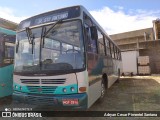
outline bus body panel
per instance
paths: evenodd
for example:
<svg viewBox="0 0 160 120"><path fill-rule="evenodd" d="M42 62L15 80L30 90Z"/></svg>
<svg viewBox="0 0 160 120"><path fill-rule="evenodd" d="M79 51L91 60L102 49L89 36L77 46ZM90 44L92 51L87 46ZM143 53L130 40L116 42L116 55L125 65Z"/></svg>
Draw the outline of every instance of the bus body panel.
<svg viewBox="0 0 160 120"><path fill-rule="evenodd" d="M65 75L51 76L38 76L40 77L34 76L24 76L14 75L14 90L17 91L27 93L44 94L53 94L51 95L58 94L70 94L77 93L78 91L77 81L76 74L72 73L70 74ZM75 90L73 92L69 89L71 89L72 86ZM67 92L63 92L63 89L66 89Z"/></svg>
<svg viewBox="0 0 160 120"><path fill-rule="evenodd" d="M101 81L102 83L101 78L99 81L89 86L88 99L88 107L90 107L94 102L95 104L95 102L101 95Z"/></svg>
<svg viewBox="0 0 160 120"><path fill-rule="evenodd" d="M78 81L78 88L82 87L86 87L87 88L86 92L88 96L87 106L88 108L100 97L101 81L101 74L98 78L98 76L93 76L89 75L91 76L88 75L88 71L86 70L83 72L76 73ZM91 84L88 82L93 80L95 80L98 82L94 82L93 84ZM80 90L79 93L81 93Z"/></svg>
<svg viewBox="0 0 160 120"><path fill-rule="evenodd" d="M13 86L13 67L14 69L13 64L14 50L15 36L16 32L11 30L0 27L0 98L7 96L12 95L13 89L12 84Z"/></svg>
<svg viewBox="0 0 160 120"><path fill-rule="evenodd" d="M13 83L14 89L13 98L16 102L17 101L30 104L49 105L54 105L55 108L62 108L81 109L87 109L88 107L86 103L87 103L88 99L87 91L83 93L78 93L79 87L83 87L87 85L84 82L84 78L86 77L81 76L86 74L85 72L81 72L79 73L73 73L64 75L50 76L38 76L40 77L34 76L24 76L14 75L14 85ZM78 105L63 105L63 99L78 99ZM64 79L65 79L65 83L61 84L52 84L49 82L48 84L44 84L45 81L42 82L42 80L56 80L56 81ZM39 80L41 84L35 84L34 80ZM71 87L74 87L75 91L71 91ZM63 91L64 87L67 91L65 94ZM51 87L57 87L55 88L51 89L53 88ZM77 83L77 79L79 80ZM32 90L30 88L31 86ZM23 84L22 82L23 80Z"/></svg>
<svg viewBox="0 0 160 120"><path fill-rule="evenodd" d="M13 73L13 65L7 65L9 66L1 67L0 70L0 97L2 97L7 96L12 94L12 90L13 90L12 86L13 80L13 75L12 77Z"/></svg>

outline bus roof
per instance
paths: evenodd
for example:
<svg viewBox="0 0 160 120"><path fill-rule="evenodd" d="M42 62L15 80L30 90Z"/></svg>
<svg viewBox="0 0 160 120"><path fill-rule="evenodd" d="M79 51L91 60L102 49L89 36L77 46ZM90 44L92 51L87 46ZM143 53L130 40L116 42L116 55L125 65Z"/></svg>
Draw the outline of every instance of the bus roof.
<svg viewBox="0 0 160 120"><path fill-rule="evenodd" d="M9 35L16 35L16 32L11 30L0 27L0 33L3 33Z"/></svg>

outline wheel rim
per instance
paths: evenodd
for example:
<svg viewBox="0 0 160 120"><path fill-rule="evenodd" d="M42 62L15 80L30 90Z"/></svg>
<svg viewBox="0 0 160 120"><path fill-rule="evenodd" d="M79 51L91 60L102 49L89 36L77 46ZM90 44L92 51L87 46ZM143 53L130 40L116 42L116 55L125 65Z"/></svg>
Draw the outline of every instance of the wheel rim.
<svg viewBox="0 0 160 120"><path fill-rule="evenodd" d="M103 82L101 86L102 87L101 90L101 97L104 97L105 91L105 87Z"/></svg>

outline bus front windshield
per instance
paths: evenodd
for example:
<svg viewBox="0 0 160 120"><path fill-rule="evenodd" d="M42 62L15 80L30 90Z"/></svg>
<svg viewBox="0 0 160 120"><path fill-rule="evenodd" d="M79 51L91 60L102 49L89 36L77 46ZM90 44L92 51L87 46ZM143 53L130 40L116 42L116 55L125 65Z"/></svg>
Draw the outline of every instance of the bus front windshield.
<svg viewBox="0 0 160 120"><path fill-rule="evenodd" d="M26 31L20 32L17 35L17 40L18 48L17 52L15 56L15 72L29 72L36 73L48 71L55 73L59 71L63 72L72 71L78 70L84 68L84 49L82 33L81 22L79 20L75 21L63 22L56 25L54 27L43 39L41 39L42 31L42 27L46 27L46 30L51 29L52 25L45 26L32 29L32 33L34 37L32 44L28 40Z"/></svg>

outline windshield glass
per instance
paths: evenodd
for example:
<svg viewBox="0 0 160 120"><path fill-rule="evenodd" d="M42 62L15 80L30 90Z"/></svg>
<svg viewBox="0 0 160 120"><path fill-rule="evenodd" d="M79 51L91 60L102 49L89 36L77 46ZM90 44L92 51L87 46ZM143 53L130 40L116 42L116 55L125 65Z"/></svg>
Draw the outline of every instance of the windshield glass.
<svg viewBox="0 0 160 120"><path fill-rule="evenodd" d="M19 44L18 51L15 58L15 72L30 72L51 71L62 71L80 69L84 68L84 54L83 39L82 35L81 22L79 21L71 21L69 22L63 22L59 24L56 25L45 37L43 42L41 43L41 39L42 27L31 29L34 36L34 40L33 45L29 44L27 36L26 31L25 31L18 33L17 37L17 41L19 41ZM47 25L49 26L45 26L47 30L53 25ZM41 44L41 48L40 47Z"/></svg>

